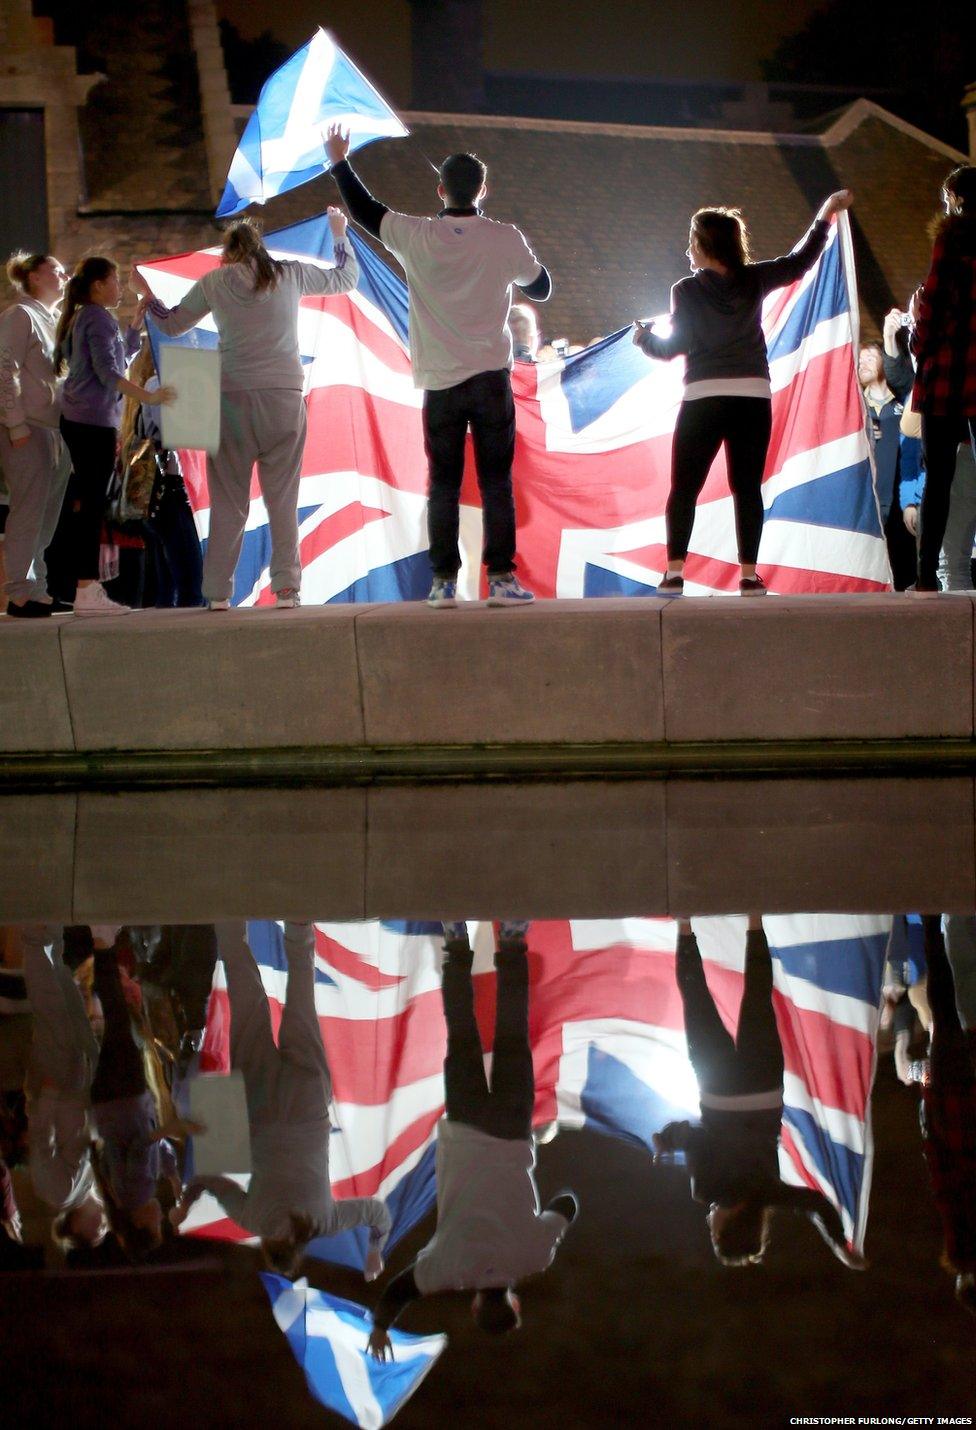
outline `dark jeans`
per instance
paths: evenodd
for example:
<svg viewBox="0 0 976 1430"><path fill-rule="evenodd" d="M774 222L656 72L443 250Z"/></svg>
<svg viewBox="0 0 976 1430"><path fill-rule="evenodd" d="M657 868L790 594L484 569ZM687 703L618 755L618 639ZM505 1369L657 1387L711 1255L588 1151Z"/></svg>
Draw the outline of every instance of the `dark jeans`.
<svg viewBox="0 0 976 1430"><path fill-rule="evenodd" d="M94 989L103 1007L105 1030L91 1092L92 1103L97 1104L121 1098L141 1096L147 1087L142 1057L133 1036L128 1008L125 1001L116 954L114 948L94 950Z"/></svg>
<svg viewBox="0 0 976 1430"><path fill-rule="evenodd" d="M108 488L115 467L117 434L115 428L76 422L61 417L60 428L71 458L73 470L66 498L66 506L73 514L71 529L76 580L97 580L99 576L99 549Z"/></svg>
<svg viewBox="0 0 976 1430"><path fill-rule="evenodd" d="M528 1024L528 966L525 952L505 951L497 956L496 1014L490 1089L485 1071L483 1051L474 1009L470 951L448 953L443 966L442 993L448 1036L444 1069L447 1118L504 1140L527 1140L531 1135L535 1090Z"/></svg>
<svg viewBox="0 0 976 1430"><path fill-rule="evenodd" d="M511 475L515 443L515 407L508 370L484 372L450 388L424 392L424 435L429 471L428 504L429 555L434 576L453 580L460 568L459 534L459 500L463 476L466 434L470 426L483 511L484 533L483 561L490 576L504 576L515 570L516 524Z"/></svg>
<svg viewBox="0 0 976 1430"><path fill-rule="evenodd" d="M922 589L938 589L937 573L940 553L948 520L951 488L955 474L958 446L968 436L976 456L976 417L936 416L923 413L921 417L923 455L926 477L919 515L919 544L917 584Z"/></svg>
<svg viewBox="0 0 976 1430"><path fill-rule="evenodd" d="M772 1090L783 1086L784 1060L772 1000L772 963L765 934L758 930L747 933L744 988L735 1040L727 1031L708 988L695 935L679 936L676 965L677 982L683 1006L688 1052L701 1092L717 1096L736 1096Z"/></svg>
<svg viewBox="0 0 976 1430"><path fill-rule="evenodd" d="M668 558L686 558L695 516L696 503L720 448L725 444L730 488L734 502L739 562L753 565L757 559L764 518L761 485L771 433L771 402L763 397L708 397L681 403L673 439L671 489L666 508Z"/></svg>
<svg viewBox="0 0 976 1430"><path fill-rule="evenodd" d="M152 516L147 524L152 537L151 549L155 567L155 603L157 607L198 607L204 604L202 589L202 554L191 508L182 479L177 476L169 476L164 479L163 487Z"/></svg>

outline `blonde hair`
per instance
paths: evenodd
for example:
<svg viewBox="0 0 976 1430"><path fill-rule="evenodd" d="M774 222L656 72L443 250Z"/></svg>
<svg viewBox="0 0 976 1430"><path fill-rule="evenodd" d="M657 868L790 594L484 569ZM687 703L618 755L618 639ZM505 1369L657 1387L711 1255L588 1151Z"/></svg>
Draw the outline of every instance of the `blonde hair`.
<svg viewBox="0 0 976 1430"><path fill-rule="evenodd" d="M259 292L277 286L283 271L282 264L273 258L262 241L260 227L253 219L245 218L234 222L225 231L222 256L225 263L230 264L240 263L248 265L253 271L255 291Z"/></svg>
<svg viewBox="0 0 976 1430"><path fill-rule="evenodd" d="M29 253L25 251L17 251L8 258L6 265L6 273L9 283L25 294L30 295L30 276L47 262L52 261L52 255L45 253Z"/></svg>
<svg viewBox="0 0 976 1430"><path fill-rule="evenodd" d="M130 381L143 388L156 371L151 346L146 338L139 351L133 359L127 374ZM127 394L124 400L119 432L120 450L124 452L134 435L136 422L141 405L139 400Z"/></svg>

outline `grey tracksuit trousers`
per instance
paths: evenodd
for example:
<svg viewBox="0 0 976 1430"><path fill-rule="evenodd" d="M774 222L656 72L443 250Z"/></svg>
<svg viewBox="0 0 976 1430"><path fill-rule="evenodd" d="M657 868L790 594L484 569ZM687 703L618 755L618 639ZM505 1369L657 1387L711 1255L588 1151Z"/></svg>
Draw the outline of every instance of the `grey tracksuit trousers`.
<svg viewBox="0 0 976 1430"><path fill-rule="evenodd" d="M4 541L7 578L4 593L6 600L19 604L31 599L39 599L47 595L47 570L43 555L53 536L59 518L71 469L66 447L58 430L31 425L29 441L24 446L16 447L11 442L7 428L0 425L0 462L9 488L10 506Z"/></svg>
<svg viewBox="0 0 976 1430"><path fill-rule="evenodd" d="M249 512L251 472L256 462L259 482L268 514L271 538L270 583L274 591L301 587L297 514L299 485L306 433L306 414L302 391L295 389L269 389L257 391L224 391L221 400L221 441L217 453L207 458L207 471L211 505L210 528L203 568L203 593L208 600L229 600Z"/></svg>

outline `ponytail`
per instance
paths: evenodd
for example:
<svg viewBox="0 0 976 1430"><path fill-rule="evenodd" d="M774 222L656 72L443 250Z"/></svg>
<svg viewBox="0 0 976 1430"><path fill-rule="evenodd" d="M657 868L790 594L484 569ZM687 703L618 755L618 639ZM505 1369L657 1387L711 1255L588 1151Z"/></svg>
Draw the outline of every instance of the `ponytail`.
<svg viewBox="0 0 976 1430"><path fill-rule="evenodd" d="M91 287L95 282L103 281L117 271L118 266L112 259L101 256L91 256L80 262L66 287L62 310L57 329L53 358L54 376L62 376L67 366L66 346L78 309L91 301Z"/></svg>
<svg viewBox="0 0 976 1430"><path fill-rule="evenodd" d="M283 272L282 264L273 258L262 241L259 228L254 220L247 218L233 222L225 231L222 257L225 264L246 263L251 269L254 276L254 287L256 292L276 287Z"/></svg>
<svg viewBox="0 0 976 1430"><path fill-rule="evenodd" d="M20 291L29 296L30 292L30 276L45 263L53 260L51 255L44 253L35 253L31 254L24 251L19 251L10 255L6 265L6 274L9 282Z"/></svg>

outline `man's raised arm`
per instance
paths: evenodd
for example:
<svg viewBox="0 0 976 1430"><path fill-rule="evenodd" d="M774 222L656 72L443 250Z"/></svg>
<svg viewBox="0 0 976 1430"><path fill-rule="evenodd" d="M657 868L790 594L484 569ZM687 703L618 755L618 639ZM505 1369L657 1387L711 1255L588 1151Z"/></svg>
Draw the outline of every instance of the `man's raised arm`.
<svg viewBox="0 0 976 1430"><path fill-rule="evenodd" d="M325 147L339 191L352 219L373 236L379 238L382 219L389 209L373 197L349 164L349 134L343 132L339 124L331 124L326 132Z"/></svg>

